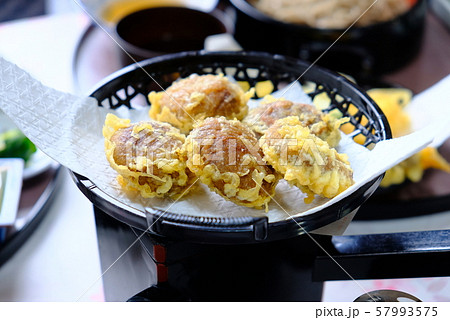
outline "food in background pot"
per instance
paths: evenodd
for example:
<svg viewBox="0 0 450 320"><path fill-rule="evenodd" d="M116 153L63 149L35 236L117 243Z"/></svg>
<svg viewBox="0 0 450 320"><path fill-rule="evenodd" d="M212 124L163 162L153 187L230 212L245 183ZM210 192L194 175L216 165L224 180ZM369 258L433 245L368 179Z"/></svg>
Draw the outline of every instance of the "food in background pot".
<svg viewBox="0 0 450 320"><path fill-rule="evenodd" d="M308 127L312 133L328 143L332 147L336 147L341 139L339 127L342 123L346 121L346 118L336 119L330 114L325 114L313 106L306 104L296 103L286 100L277 100L273 101L269 98L270 102L262 103L256 108L252 109L243 121L254 131L259 135L263 135L270 126L274 124L276 120L291 116L297 116L303 126Z"/></svg>
<svg viewBox="0 0 450 320"><path fill-rule="evenodd" d="M288 23L301 24L316 28L337 29L347 28L355 22L357 26L366 26L372 24L391 20L407 11L415 1L409 0L378 0L375 4L373 0L253 0L249 2L262 12L278 20Z"/></svg>
<svg viewBox="0 0 450 320"><path fill-rule="evenodd" d="M230 82L227 78L222 75L193 75L187 78L182 79L172 84L166 91L160 92L150 92L149 97L151 107L149 114L152 119L169 123L180 129L181 132L187 134L193 127L195 123L209 117L223 116L229 119L235 119L242 120L246 115L248 111L247 102L253 94L253 90L246 93L237 84Z"/></svg>
<svg viewBox="0 0 450 320"><path fill-rule="evenodd" d="M275 192L275 188L279 180L279 176L274 169L265 163L256 136L247 126L236 120L228 120L222 116L218 118L208 118L197 124L188 136L185 143L188 158L187 165L200 179L204 183L212 190L228 200L242 206L260 208L266 207Z"/></svg>
<svg viewBox="0 0 450 320"><path fill-rule="evenodd" d="M283 178L291 184L296 186L309 196L304 202L311 202L314 198L315 194L329 198L336 196L354 184L353 175L353 171L350 166L346 155L338 153L335 149L330 147L326 142L311 133L310 129L303 126L299 118L295 116L291 116L278 120L267 130L265 134L260 140L260 144L265 155L264 159L283 175Z"/></svg>
<svg viewBox="0 0 450 320"><path fill-rule="evenodd" d="M142 197L146 198L167 196L176 199L186 194L196 180L194 175L186 166L186 160L182 148L185 138L177 129L168 124L155 121L145 121L133 124L127 119L122 119L112 114L108 114L103 129L103 134L105 138L105 148L106 156L112 168L119 173L118 181L126 190L139 192Z"/></svg>

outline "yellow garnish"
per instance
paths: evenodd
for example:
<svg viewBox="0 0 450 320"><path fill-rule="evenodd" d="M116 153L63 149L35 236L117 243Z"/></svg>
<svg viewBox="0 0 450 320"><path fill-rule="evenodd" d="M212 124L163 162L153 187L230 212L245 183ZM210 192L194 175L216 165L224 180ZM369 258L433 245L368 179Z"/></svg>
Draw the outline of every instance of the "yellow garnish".
<svg viewBox="0 0 450 320"><path fill-rule="evenodd" d="M241 88L242 90L246 92L250 90L250 84L246 81L237 81L237 83Z"/></svg>
<svg viewBox="0 0 450 320"><path fill-rule="evenodd" d="M257 83L255 86L256 93L258 97L263 97L272 93L274 89L274 85L273 85L272 81L268 80L266 81L262 81Z"/></svg>
<svg viewBox="0 0 450 320"><path fill-rule="evenodd" d="M388 170L381 184L382 188L395 184L403 183L407 178L411 181L416 182L421 180L426 169L431 168L439 169L450 173L450 164L441 156L436 148L431 147L427 147L394 167ZM372 89L367 92L372 99L376 102L386 116L390 125L392 132L394 138L406 135L412 131L410 118L404 108L411 101L412 93L409 89L391 88L386 89Z"/></svg>
<svg viewBox="0 0 450 320"><path fill-rule="evenodd" d="M442 170L450 173L450 164L441 156L436 148L431 147L427 147L419 152L420 158L420 163L422 168L425 169L432 168Z"/></svg>
<svg viewBox="0 0 450 320"><path fill-rule="evenodd" d="M407 134L411 132L411 123L409 115L402 109L410 102L413 93L407 89L390 88L388 89L374 89L367 91L369 95L378 105L386 116L391 127L393 137L399 137Z"/></svg>

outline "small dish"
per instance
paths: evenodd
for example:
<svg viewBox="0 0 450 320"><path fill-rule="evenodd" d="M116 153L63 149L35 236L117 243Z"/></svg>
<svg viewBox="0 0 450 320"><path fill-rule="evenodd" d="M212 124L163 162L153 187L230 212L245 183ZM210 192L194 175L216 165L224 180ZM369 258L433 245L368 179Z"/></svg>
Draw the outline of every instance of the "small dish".
<svg viewBox="0 0 450 320"><path fill-rule="evenodd" d="M16 218L22 186L22 177L24 162L22 159L14 158L4 158L0 160L0 243L4 240L6 232L6 227L13 225Z"/></svg>
<svg viewBox="0 0 450 320"><path fill-rule="evenodd" d="M232 22L227 20L226 16L219 11L206 12L185 7L174 7L157 7L141 10L130 14L122 18L117 24L115 30L115 34L118 42L126 54L122 54L123 61L125 65L129 64L133 62L165 54L186 51L203 50L205 40L208 36L233 32Z"/></svg>

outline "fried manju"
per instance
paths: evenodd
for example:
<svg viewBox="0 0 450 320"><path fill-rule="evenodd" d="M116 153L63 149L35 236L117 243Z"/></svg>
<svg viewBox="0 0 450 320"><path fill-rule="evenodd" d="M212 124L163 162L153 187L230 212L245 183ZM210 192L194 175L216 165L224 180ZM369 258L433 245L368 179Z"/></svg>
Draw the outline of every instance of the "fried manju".
<svg viewBox="0 0 450 320"><path fill-rule="evenodd" d="M275 188L280 178L273 168L266 164L263 160L263 154L259 147L257 138L249 128L236 120L228 120L223 117L217 118L208 118L196 125L186 139L185 147L187 151L187 166L205 184L213 191L225 198L239 205L261 209L266 206L275 192Z"/></svg>
<svg viewBox="0 0 450 320"><path fill-rule="evenodd" d="M254 131L259 135L263 135L271 125L273 125L277 120L291 116L297 116L303 126L308 127L312 133L328 143L331 147L335 147L338 145L341 138L339 128L342 123L341 120L335 119L328 114L322 112L310 104L297 103L287 100L280 99L267 103L263 102L256 108L252 109L242 122L246 123Z"/></svg>
<svg viewBox="0 0 450 320"><path fill-rule="evenodd" d="M293 116L284 118L276 121L266 132L264 136L260 139L260 144L265 156L265 160L275 168L289 183L298 187L309 196L304 201L309 202L314 199L314 194L329 198L333 197L344 191L354 183L353 176L353 172L348 162L347 155L338 153L334 148L330 148L326 142L314 135L308 127L304 127L301 121L298 117Z"/></svg>
<svg viewBox="0 0 450 320"><path fill-rule="evenodd" d="M148 97L152 105L148 115L153 119L169 123L178 128L182 133L187 134L192 129L195 122L200 121L208 117L224 116L228 119L235 119L242 120L246 115L248 111L247 103L254 91L245 92L237 84L230 82L227 78L222 75L209 75L193 75L187 78L175 82L164 92L151 92Z"/></svg>
<svg viewBox="0 0 450 320"><path fill-rule="evenodd" d="M152 120L133 124L127 119L121 119L112 114L108 114L103 129L103 134L105 138L105 148L106 156L112 168L119 173L118 181L126 190L137 191L145 198L168 196L172 198L177 199L187 191L195 181L195 176L186 166L186 157L183 153L182 147L186 137L169 124L157 122Z"/></svg>

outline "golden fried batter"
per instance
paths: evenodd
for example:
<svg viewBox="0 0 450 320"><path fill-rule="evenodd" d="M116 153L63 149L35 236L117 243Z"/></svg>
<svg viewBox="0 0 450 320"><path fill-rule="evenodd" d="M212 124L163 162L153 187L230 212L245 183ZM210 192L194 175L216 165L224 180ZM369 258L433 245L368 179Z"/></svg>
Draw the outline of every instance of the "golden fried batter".
<svg viewBox="0 0 450 320"><path fill-rule="evenodd" d="M279 175L263 161L263 155L259 147L257 138L249 128L236 120L228 120L223 117L217 118L208 118L196 125L186 140L185 145L188 157L187 166L191 170L211 189L226 199L242 206L260 208L266 206L275 192L275 188L279 180Z"/></svg>
<svg viewBox="0 0 450 320"><path fill-rule="evenodd" d="M150 92L149 97L151 107L149 114L152 119L169 123L180 129L181 132L187 134L192 129L195 122L202 120L208 117L223 116L229 119L235 119L242 120L248 111L247 103L254 91L245 92L236 84L231 82L225 77L221 75L193 75L187 78L182 79L174 83L164 92Z"/></svg>
<svg viewBox="0 0 450 320"><path fill-rule="evenodd" d="M111 167L119 173L118 181L127 190L139 191L140 195L146 198L168 196L177 199L195 182L195 176L185 165L186 156L182 152L182 147L186 137L177 129L168 124L155 121L148 121L131 124L129 119L121 119L112 114L108 114L103 129L103 134L105 138L105 152Z"/></svg>
<svg viewBox="0 0 450 320"><path fill-rule="evenodd" d="M299 117L293 116L278 120L267 130L265 134L260 140L260 144L265 155L264 159L283 175L285 180L298 187L309 196L305 201L308 202L313 200L313 195L317 194L328 198L332 198L354 184L353 177L353 173L345 154L339 154L334 148L330 148L326 142L311 133L310 128L304 127Z"/></svg>
<svg viewBox="0 0 450 320"><path fill-rule="evenodd" d="M313 134L326 141L331 147L335 147L339 144L340 138L340 133L339 128L343 121L332 118L331 116L322 112L313 106L307 104L297 103L282 99L266 103L262 103L257 108L250 110L249 115L242 121L246 124L259 135L263 135L270 126L274 124L276 120L291 116L297 116L299 119L302 125L309 128Z"/></svg>

